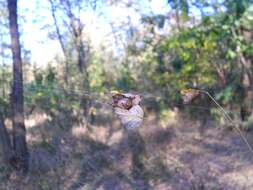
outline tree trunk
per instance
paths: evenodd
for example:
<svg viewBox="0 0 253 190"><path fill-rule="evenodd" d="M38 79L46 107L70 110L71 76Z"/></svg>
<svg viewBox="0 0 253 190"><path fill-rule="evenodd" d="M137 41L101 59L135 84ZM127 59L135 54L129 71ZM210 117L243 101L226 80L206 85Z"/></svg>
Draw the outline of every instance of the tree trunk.
<svg viewBox="0 0 253 190"><path fill-rule="evenodd" d="M4 119L3 118L2 113L0 113L0 140L2 147L4 156L4 160L8 163L11 163L11 159L12 160L14 155L13 152L11 145L11 143L10 138L5 125L4 123Z"/></svg>
<svg viewBox="0 0 253 190"><path fill-rule="evenodd" d="M17 168L23 171L28 171L28 166L29 156L27 147L26 142L26 133L24 121L24 117L23 86L22 65L21 56L21 51L19 38L19 34L17 20L17 0L8 0L9 20L9 26L11 37L11 44L13 63L13 86L11 100L12 105L12 109L13 137L13 146L17 162L15 164Z"/></svg>
<svg viewBox="0 0 253 190"><path fill-rule="evenodd" d="M68 86L68 82L69 68L69 60L66 47L65 47L62 35L61 36L60 28L57 21L56 14L56 5L55 5L53 0L49 0L49 1L51 5L51 12L54 22L54 23L56 30L57 37L59 42L64 56L65 62L65 67L64 80L67 86Z"/></svg>
<svg viewBox="0 0 253 190"><path fill-rule="evenodd" d="M241 45L237 43L236 50L236 51L238 55L237 59L238 65L241 65L241 77L240 81L242 90L241 94L242 100L240 109L241 119L243 121L248 121L253 115L253 74L251 70L252 68L252 63L250 58L244 55L244 54L241 49ZM248 37L243 34L242 28L241 28L237 30L236 29L232 27L232 33L234 38L236 38L239 36L244 36L246 40L247 38Z"/></svg>
<svg viewBox="0 0 253 190"><path fill-rule="evenodd" d="M241 83L242 91L242 96L241 113L241 117L242 121L246 121L249 120L252 115L253 111L253 86L251 69L251 60L247 58L241 53L239 59L242 65Z"/></svg>
<svg viewBox="0 0 253 190"><path fill-rule="evenodd" d="M81 22L80 15L76 18L73 12L71 4L69 0L65 0L67 16L69 17L70 27L70 29L73 34L74 45L78 55L78 64L79 70L81 73L86 72L85 64L86 60L86 55L84 41L83 43L82 37L83 25ZM81 10L80 3L78 5L78 11L80 11Z"/></svg>
<svg viewBox="0 0 253 190"><path fill-rule="evenodd" d="M242 97L241 112L241 117L242 121L248 121L253 115L253 90L252 83L251 74L243 69L241 81L242 91Z"/></svg>

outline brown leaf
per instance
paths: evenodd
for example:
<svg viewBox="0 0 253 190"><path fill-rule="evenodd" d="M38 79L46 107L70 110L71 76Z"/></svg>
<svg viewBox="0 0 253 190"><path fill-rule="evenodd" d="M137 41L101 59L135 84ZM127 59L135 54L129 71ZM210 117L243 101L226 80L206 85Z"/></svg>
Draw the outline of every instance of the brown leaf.
<svg viewBox="0 0 253 190"><path fill-rule="evenodd" d="M116 107L128 110L133 106L136 105L138 105L142 99L143 98L139 95L135 95L130 93L123 94L117 93L112 96L113 100L113 106Z"/></svg>
<svg viewBox="0 0 253 190"><path fill-rule="evenodd" d="M200 94L199 91L200 90L192 89L185 89L181 91L183 102L184 103L186 104L191 102L192 101Z"/></svg>

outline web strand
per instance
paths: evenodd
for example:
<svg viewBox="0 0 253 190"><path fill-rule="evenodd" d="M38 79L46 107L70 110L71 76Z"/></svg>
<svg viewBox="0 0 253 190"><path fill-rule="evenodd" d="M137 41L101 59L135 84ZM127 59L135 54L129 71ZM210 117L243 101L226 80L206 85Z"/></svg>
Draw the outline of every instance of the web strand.
<svg viewBox="0 0 253 190"><path fill-rule="evenodd" d="M30 90L39 91L43 91L45 92L49 90L52 90L56 92L60 92L71 95L87 97L91 99L95 102L102 104L106 104L107 105L112 103L107 101L110 100L113 93L108 90L98 93L100 92L94 92L86 90L57 87L53 85L49 87L41 86L32 86L37 84L26 82L23 83L24 93L25 93ZM215 107L210 107L202 106L191 104L186 104L180 103L173 101L168 101L168 98L150 93L149 92L145 92L143 93L138 93L141 95L146 99L154 99L157 100L155 101L164 100L168 106L173 106L190 107L195 109L206 110L210 110ZM236 115L239 113L224 109L223 110L227 112L227 113L231 113ZM124 93L126 92L121 92Z"/></svg>
<svg viewBox="0 0 253 190"><path fill-rule="evenodd" d="M106 105L110 105L111 107L111 102L108 101L108 95L111 99L112 93L107 91L103 92L102 93L104 97L107 97L107 99L102 100L101 96L100 94L85 90L73 89L59 87L51 86L47 88L46 88L42 86L39 87L27 86L32 84L30 83L23 82L23 88L26 90L33 90L44 91L53 90L65 93L72 93L72 94L86 97L90 98L91 101L96 102L100 104ZM208 91L195 89L202 93L206 94L215 104L223 115L225 119L234 125L237 132L243 140L247 146L252 155L253 155L253 149L250 145L243 133L238 126L234 123L233 119L229 116L228 112L231 113L236 113L224 109L211 95ZM208 108L203 106L199 106L184 104L177 103L172 101L167 101L167 98L165 98L161 96L157 96L150 93L143 93L140 95L143 95L145 99L146 98L162 99L165 100L168 105L170 104L180 106L188 106L193 108L205 110L209 110L212 108ZM26 93L26 91L23 92ZM16 81L19 82L21 81Z"/></svg>

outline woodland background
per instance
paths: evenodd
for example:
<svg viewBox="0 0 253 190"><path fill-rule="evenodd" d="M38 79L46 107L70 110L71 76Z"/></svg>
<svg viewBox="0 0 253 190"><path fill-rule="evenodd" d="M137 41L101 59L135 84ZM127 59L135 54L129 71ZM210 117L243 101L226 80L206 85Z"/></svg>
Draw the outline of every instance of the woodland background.
<svg viewBox="0 0 253 190"><path fill-rule="evenodd" d="M252 128L253 121L253 0L176 0L160 1L163 6L154 11L155 1L113 0L49 0L42 3L35 1L36 8L34 12L13 0L0 0L0 138L2 147L0 153L0 189L104 189L108 190L119 189L174 189L178 190L199 189L253 189L252 177L253 157L234 128L239 127L252 146L253 144ZM112 91L129 92L138 92L144 95L142 106L145 112L145 119L139 133L128 137L110 107L106 103L112 98L107 94ZM31 43L25 23L32 18L31 30L37 26L47 35L37 40L44 44L53 42L57 45L55 50L50 45L40 52L40 58L46 57L44 61L33 55L32 48L25 48ZM183 104L180 90L188 88L206 89L227 111L234 122L228 122L220 111L204 93L189 104ZM47 53L52 50L56 53L49 58ZM100 28L96 30L91 29L91 25ZM42 15L45 10L50 16Z"/></svg>

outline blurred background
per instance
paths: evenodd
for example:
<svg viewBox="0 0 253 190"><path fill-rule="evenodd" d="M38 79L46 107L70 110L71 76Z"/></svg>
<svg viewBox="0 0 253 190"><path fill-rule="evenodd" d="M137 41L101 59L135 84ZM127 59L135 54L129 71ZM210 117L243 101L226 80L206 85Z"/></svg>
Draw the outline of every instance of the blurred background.
<svg viewBox="0 0 253 190"><path fill-rule="evenodd" d="M24 90L24 110L26 130L26 138L30 155L30 175L21 181L5 163L0 161L0 179L3 183L2 189L69 189L162 189L183 189L253 189L253 183L249 179L253 174L249 169L252 165L252 157L238 134L232 130L235 126L241 129L252 145L253 106L253 0L94 0L36 0L30 1L18 0L18 19L23 70L23 85L18 86ZM0 0L0 109L8 131L11 132L11 120L12 114L10 97L12 85L15 80L13 76L7 1ZM110 91L129 92L137 92L145 96L141 104L145 112L144 124L140 130L140 137L125 137L125 132L107 102L111 102ZM185 105L180 90L192 88L207 90L222 105L234 122L228 122L214 103L204 94L199 94ZM131 146L130 140L142 145L137 150ZM115 156L111 161L109 155Z"/></svg>

